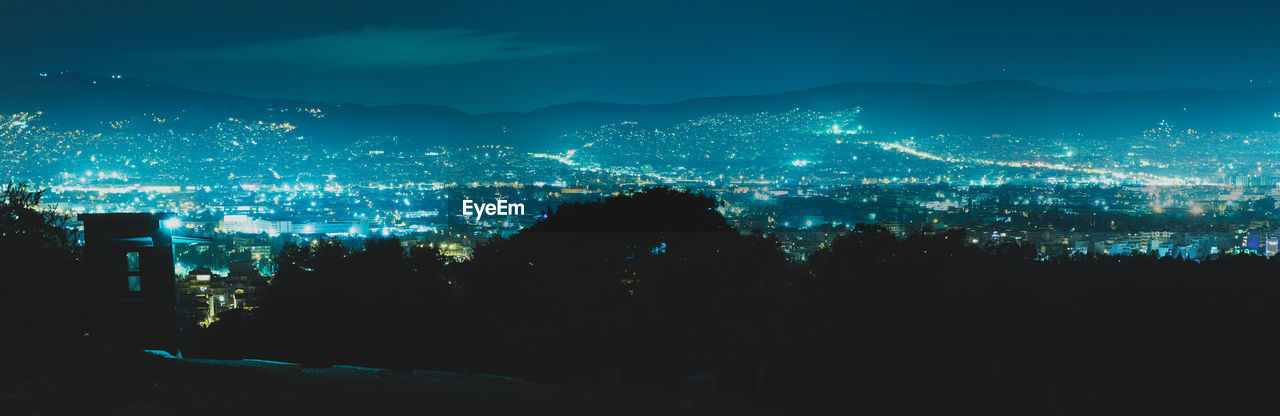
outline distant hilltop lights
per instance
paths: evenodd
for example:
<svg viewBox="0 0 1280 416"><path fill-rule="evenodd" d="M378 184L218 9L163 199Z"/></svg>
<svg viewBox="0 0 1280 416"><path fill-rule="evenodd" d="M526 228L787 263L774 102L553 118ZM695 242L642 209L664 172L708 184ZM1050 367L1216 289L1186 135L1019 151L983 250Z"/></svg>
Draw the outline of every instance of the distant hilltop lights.
<svg viewBox="0 0 1280 416"><path fill-rule="evenodd" d="M111 79L122 79L123 77L122 75L118 74L113 74L108 77ZM45 72L41 72L37 74L40 77L49 77L49 73ZM59 73L59 75L65 75L70 73L70 71L64 71Z"/></svg>
<svg viewBox="0 0 1280 416"><path fill-rule="evenodd" d="M837 123L832 125L828 132L832 134L858 134L863 133L863 126L859 125L852 130L846 130Z"/></svg>

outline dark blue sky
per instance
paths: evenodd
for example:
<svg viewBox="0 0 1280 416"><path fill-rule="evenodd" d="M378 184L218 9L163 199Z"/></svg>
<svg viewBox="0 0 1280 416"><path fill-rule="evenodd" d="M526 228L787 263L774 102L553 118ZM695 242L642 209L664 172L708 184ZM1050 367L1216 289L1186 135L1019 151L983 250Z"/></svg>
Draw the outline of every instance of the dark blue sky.
<svg viewBox="0 0 1280 416"><path fill-rule="evenodd" d="M103 75L115 73L192 88L253 96L374 104L415 103L447 105L470 111L526 110L555 103L589 100L635 103L665 102L694 97L784 91L846 81L908 81L946 84L998 78L1023 79L1070 91L1128 90L1179 87L1246 88L1280 81L1280 2L1074 1L1070 2L836 1L635 1L565 2L421 1L296 2L223 0L194 5L186 1L46 2L12 2L2 6L0 79L9 80L66 69Z"/></svg>

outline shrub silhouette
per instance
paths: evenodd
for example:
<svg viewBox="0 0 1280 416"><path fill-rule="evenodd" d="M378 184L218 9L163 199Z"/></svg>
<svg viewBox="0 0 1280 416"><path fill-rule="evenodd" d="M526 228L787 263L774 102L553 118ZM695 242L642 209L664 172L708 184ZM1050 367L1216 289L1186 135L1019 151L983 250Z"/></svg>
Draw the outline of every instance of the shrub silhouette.
<svg viewBox="0 0 1280 416"><path fill-rule="evenodd" d="M80 248L74 241L74 237L64 226L68 218L66 215L41 206L45 190L32 190L27 182L8 182L0 195L0 264L4 265L0 273L0 312L5 318L2 330L6 350L37 350L53 343L81 336L83 325L81 308L84 290L81 271L79 267Z"/></svg>

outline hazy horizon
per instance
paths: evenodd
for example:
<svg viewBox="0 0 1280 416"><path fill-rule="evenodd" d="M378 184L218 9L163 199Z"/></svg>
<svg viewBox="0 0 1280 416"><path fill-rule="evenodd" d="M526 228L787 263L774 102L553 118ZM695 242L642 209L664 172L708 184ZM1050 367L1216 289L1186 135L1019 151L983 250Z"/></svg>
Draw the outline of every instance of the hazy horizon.
<svg viewBox="0 0 1280 416"><path fill-rule="evenodd" d="M289 96L276 96L220 90L205 89L133 76L129 74L105 73L95 73L71 70L55 72L42 72L19 77L0 80L0 84L9 84L38 79L43 75L53 76L68 73L79 74L93 78L106 79L119 75L127 79L156 83L200 93L226 94L249 99L298 101L328 105L358 105L370 107L419 106L447 107L473 115L480 115L498 113L525 113L562 105L582 103L595 103L629 105L665 105L701 99L758 96L790 93L846 84L917 85L947 87L996 82L1019 83L1028 83L1051 90L1083 95L1096 94L1184 90L1239 91L1254 89L1266 89L1276 87L1271 83L1246 87L1170 86L1130 89L1079 90L1060 88L1030 79L1016 79L994 78L946 83L938 83L919 81L864 81L858 80L840 81L803 87L775 90L692 96L669 100L637 102L609 100L574 99L566 101L555 102L530 108L486 111L475 111L444 103L414 101L390 102L329 101Z"/></svg>
<svg viewBox="0 0 1280 416"><path fill-rule="evenodd" d="M1233 88L1267 85L1280 75L1274 40L1280 35L1266 17L1280 14L1280 4L1244 0L1191 6L1149 2L1104 2L1034 3L999 1L960 4L940 1L897 3L813 1L776 4L761 2L610 2L607 6L585 1L527 4L503 2L445 1L406 4L390 1L309 4L304 8L284 2L222 2L206 4L129 2L108 5L79 1L53 8L34 3L11 4L0 37L23 40L6 46L7 65L0 69L0 80L63 70L130 76L195 89L241 95L377 105L409 102L445 105L471 112L522 111L565 102L663 103L690 98L786 91L848 81L952 84L988 79L1027 79L1052 88L1080 92L1198 87Z"/></svg>

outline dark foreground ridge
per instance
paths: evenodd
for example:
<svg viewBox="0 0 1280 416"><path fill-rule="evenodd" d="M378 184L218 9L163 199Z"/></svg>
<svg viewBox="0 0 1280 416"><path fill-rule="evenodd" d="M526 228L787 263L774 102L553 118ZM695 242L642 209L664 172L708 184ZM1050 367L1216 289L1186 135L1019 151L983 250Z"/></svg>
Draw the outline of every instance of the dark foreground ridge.
<svg viewBox="0 0 1280 416"><path fill-rule="evenodd" d="M461 375L439 372L393 372L341 366L320 369L268 362L160 358L149 354L86 342L58 346L56 357L44 357L18 365L7 364L0 373L0 385L6 393L0 397L0 413L8 415L93 415L370 414L386 415L419 414L506 415L514 414L615 415L785 414L799 406L816 411L826 408L809 403L751 399L743 394L708 392L665 392L634 388L573 383L533 383L481 375Z"/></svg>
<svg viewBox="0 0 1280 416"><path fill-rule="evenodd" d="M505 411L508 403L556 414L629 412L733 414L750 408L761 412L907 414L977 411L989 414L1164 414L1175 412L1245 414L1268 407L1280 359L1278 260L1249 255L1221 256L1202 261L1144 256L1083 256L1044 258L1025 245L970 245L963 230L920 232L901 240L881 227L860 225L803 262L789 261L771 237L733 229L718 212L714 198L659 187L564 207L517 235L479 245L470 261L450 261L429 245L405 251L395 239L370 239L360 251L324 239L283 249L260 310L228 312L209 328L184 332L179 345L187 358L224 360L257 359L300 363L302 368L240 368L221 362L182 361L94 347L57 351L49 345L101 345L78 325L83 314L77 283L95 274L79 269L78 248L58 236L57 217L32 209L39 196L12 187L0 219L8 283L23 290L3 303L13 341L5 405L20 415L67 407L114 411L138 404L182 412L204 394L220 394L219 407L241 402L245 413L321 411L392 413L456 409ZM461 377L448 387L414 378L414 370L499 374L528 382ZM370 379L366 371L333 365L387 368Z"/></svg>

